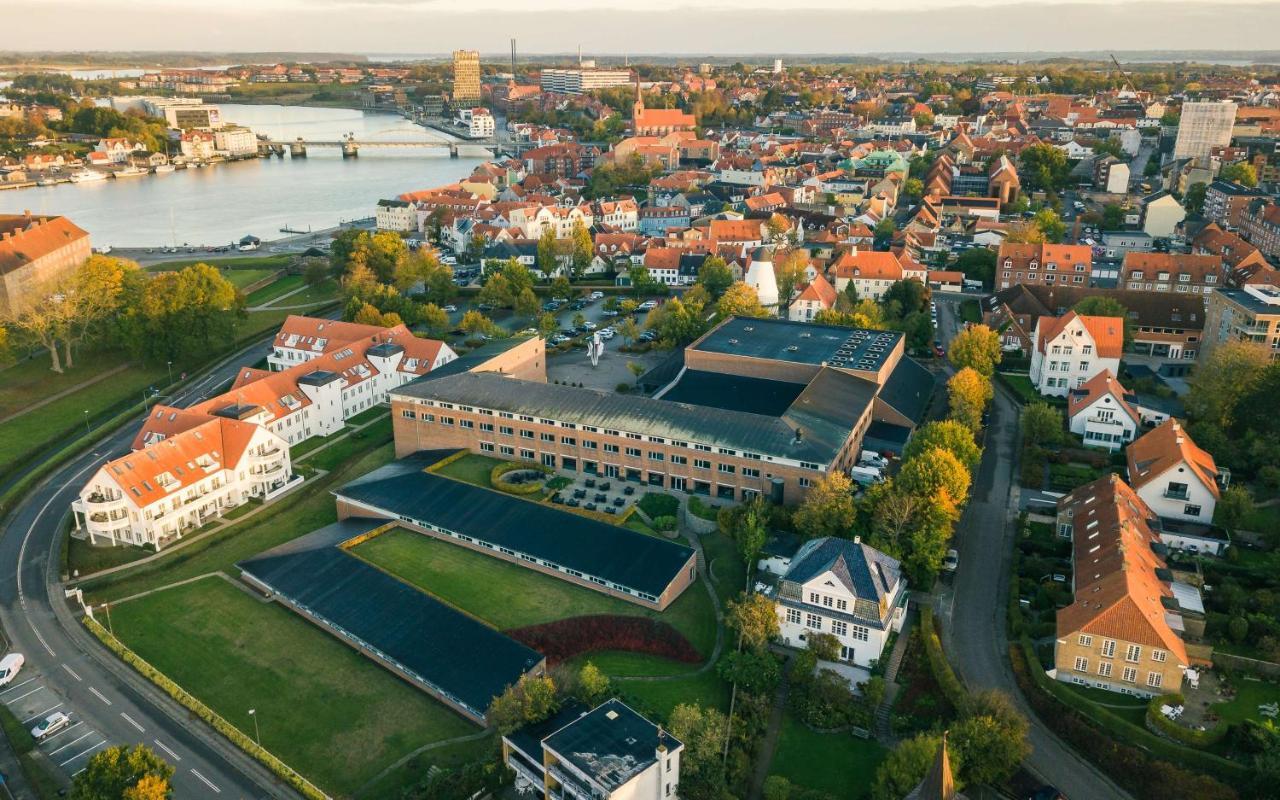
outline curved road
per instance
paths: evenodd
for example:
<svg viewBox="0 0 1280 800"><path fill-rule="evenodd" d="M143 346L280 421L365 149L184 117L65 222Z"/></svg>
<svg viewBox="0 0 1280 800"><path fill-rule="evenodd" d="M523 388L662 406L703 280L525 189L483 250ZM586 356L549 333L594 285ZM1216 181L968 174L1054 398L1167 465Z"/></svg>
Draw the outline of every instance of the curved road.
<svg viewBox="0 0 1280 800"><path fill-rule="evenodd" d="M944 592L939 600L949 657L969 689L1000 689L1012 697L1029 721L1032 752L1026 763L1041 779L1073 798L1129 798L1128 794L1056 736L1026 704L1010 668L1006 632L1006 601L1017 510L1012 492L1018 464L1018 433L1019 407L997 383L982 461L974 477L971 498L956 529L956 546L961 557L951 592ZM941 334L948 342L960 326L957 310L949 301L939 303ZM946 297L935 291L934 298Z"/></svg>
<svg viewBox="0 0 1280 800"><path fill-rule="evenodd" d="M258 798L294 796L267 771L127 667L89 635L75 619L59 585L61 531L72 501L85 480L107 459L126 452L138 426L132 422L98 442L92 450L62 466L16 505L0 529L0 623L14 650L25 654L26 664L14 683L26 685L0 694L0 701L9 702L34 688L51 693L47 706L58 702L82 728L64 735L69 739L88 734L80 743L50 757L56 765L100 740L103 746L144 743L176 768L172 784L178 798ZM175 405L188 405L228 384L241 364L255 362L266 354L268 345L260 342L223 360L200 378L166 401ZM82 768L87 754L65 769Z"/></svg>

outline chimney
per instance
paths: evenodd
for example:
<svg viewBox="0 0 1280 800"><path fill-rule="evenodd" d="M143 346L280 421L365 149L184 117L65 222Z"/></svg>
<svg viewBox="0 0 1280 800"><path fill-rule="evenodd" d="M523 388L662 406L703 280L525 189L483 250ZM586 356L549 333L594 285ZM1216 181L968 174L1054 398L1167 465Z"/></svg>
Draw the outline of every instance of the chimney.
<svg viewBox="0 0 1280 800"><path fill-rule="evenodd" d="M795 436L792 444L797 444L801 443L803 436L803 430L801 427L797 427L795 431Z"/></svg>
<svg viewBox="0 0 1280 800"><path fill-rule="evenodd" d="M853 539L853 542L856 546L856 544L860 544L861 540L861 539L860 535L855 535Z"/></svg>

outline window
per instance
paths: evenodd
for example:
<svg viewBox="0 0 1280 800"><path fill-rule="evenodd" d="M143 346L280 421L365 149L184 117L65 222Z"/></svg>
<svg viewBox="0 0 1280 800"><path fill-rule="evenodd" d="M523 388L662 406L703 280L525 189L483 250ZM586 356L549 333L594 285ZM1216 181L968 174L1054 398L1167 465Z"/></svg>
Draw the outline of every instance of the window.
<svg viewBox="0 0 1280 800"><path fill-rule="evenodd" d="M815 605L820 603L820 596L814 592L810 592L809 597L809 602L815 604Z"/></svg>
<svg viewBox="0 0 1280 800"><path fill-rule="evenodd" d="M1187 504L1184 508L1184 514L1187 516L1193 516L1198 517L1202 514L1202 509L1200 505L1192 504Z"/></svg>
<svg viewBox="0 0 1280 800"><path fill-rule="evenodd" d="M700 469L709 470L712 464L707 460L701 459L694 459L694 467Z"/></svg>
<svg viewBox="0 0 1280 800"><path fill-rule="evenodd" d="M1079 637L1079 644L1084 647L1092 647L1092 637L1088 635L1081 634Z"/></svg>
<svg viewBox="0 0 1280 800"><path fill-rule="evenodd" d="M815 630L822 630L822 619L820 616L813 614L806 614L806 627Z"/></svg>
<svg viewBox="0 0 1280 800"><path fill-rule="evenodd" d="M482 442L479 445L481 452L494 452L494 444L490 443Z"/></svg>
<svg viewBox="0 0 1280 800"><path fill-rule="evenodd" d="M1132 667L1125 667L1123 670L1122 678L1123 682L1132 683L1136 682L1136 669Z"/></svg>
<svg viewBox="0 0 1280 800"><path fill-rule="evenodd" d="M1157 688L1162 685L1162 674L1159 672L1153 671L1148 673L1147 684L1150 687Z"/></svg>
<svg viewBox="0 0 1280 800"><path fill-rule="evenodd" d="M843 637L847 635L847 623L837 620L833 620L832 625L832 633L839 637Z"/></svg>
<svg viewBox="0 0 1280 800"><path fill-rule="evenodd" d="M860 641L868 641L869 637L869 629L863 626L853 625L851 629L851 638Z"/></svg>
<svg viewBox="0 0 1280 800"><path fill-rule="evenodd" d="M1082 346L1082 355L1091 355L1092 351L1092 345L1086 344Z"/></svg>
<svg viewBox="0 0 1280 800"><path fill-rule="evenodd" d="M795 609L787 609L787 623L799 625L801 622L801 615L799 611Z"/></svg>
<svg viewBox="0 0 1280 800"><path fill-rule="evenodd" d="M544 432L540 434L540 440L544 442L553 443L555 442L555 435L551 433Z"/></svg>
<svg viewBox="0 0 1280 800"><path fill-rule="evenodd" d="M1107 658L1114 657L1116 641L1107 639L1103 640L1102 649L1102 655Z"/></svg>
<svg viewBox="0 0 1280 800"><path fill-rule="evenodd" d="M830 596L822 596L822 606L829 608L833 607L834 603L834 599Z"/></svg>
<svg viewBox="0 0 1280 800"><path fill-rule="evenodd" d="M1167 654L1164 650L1153 649L1151 653L1153 660L1157 662L1164 663L1166 660Z"/></svg>
<svg viewBox="0 0 1280 800"><path fill-rule="evenodd" d="M1088 660L1084 657L1076 657L1074 667L1075 671L1080 672L1087 672L1088 668Z"/></svg>
<svg viewBox="0 0 1280 800"><path fill-rule="evenodd" d="M1112 670L1112 663L1107 661L1100 661L1098 668L1098 675L1104 677L1110 677Z"/></svg>
<svg viewBox="0 0 1280 800"><path fill-rule="evenodd" d="M488 432L492 433L494 430L494 424L490 423L481 422L479 425L479 429L484 432Z"/></svg>
<svg viewBox="0 0 1280 800"><path fill-rule="evenodd" d="M509 426L499 426L499 432L501 435L512 436L514 433L514 429Z"/></svg>
<svg viewBox="0 0 1280 800"><path fill-rule="evenodd" d="M841 611L846 611L848 605L847 600L841 599L836 599L836 608Z"/></svg>
<svg viewBox="0 0 1280 800"><path fill-rule="evenodd" d="M582 445L584 449L594 450L597 449L597 443L593 441L587 440L583 440Z"/></svg>
<svg viewBox="0 0 1280 800"><path fill-rule="evenodd" d="M735 467L730 464L722 463L718 465L718 472L723 473L731 474L735 472Z"/></svg>
<svg viewBox="0 0 1280 800"><path fill-rule="evenodd" d="M1140 659L1141 650L1140 646L1132 644L1128 646L1126 651L1125 660L1129 662L1136 662Z"/></svg>
<svg viewBox="0 0 1280 800"><path fill-rule="evenodd" d="M534 432L530 430L521 430L520 433L521 438L533 440L534 436Z"/></svg>
<svg viewBox="0 0 1280 800"><path fill-rule="evenodd" d="M678 465L685 465L688 463L686 457L681 455L672 455L670 458L670 463Z"/></svg>
<svg viewBox="0 0 1280 800"><path fill-rule="evenodd" d="M605 443L603 446L604 452L609 453L618 453L619 449L618 445L614 444Z"/></svg>
<svg viewBox="0 0 1280 800"><path fill-rule="evenodd" d="M809 488L813 485L811 480L804 477L798 478L799 486L802 488Z"/></svg>
<svg viewBox="0 0 1280 800"><path fill-rule="evenodd" d="M576 442L575 438L571 437L561 437L561 444L567 446L572 447L576 446Z"/></svg>
<svg viewBox="0 0 1280 800"><path fill-rule="evenodd" d="M664 460L664 453L657 451L650 451L648 455L649 459L652 461L660 462Z"/></svg>

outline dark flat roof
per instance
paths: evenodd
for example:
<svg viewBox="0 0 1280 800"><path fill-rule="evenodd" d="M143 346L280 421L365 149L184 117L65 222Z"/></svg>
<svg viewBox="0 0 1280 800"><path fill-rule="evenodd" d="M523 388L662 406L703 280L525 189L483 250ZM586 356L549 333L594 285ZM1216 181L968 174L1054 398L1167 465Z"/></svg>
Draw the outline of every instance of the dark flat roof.
<svg viewBox="0 0 1280 800"><path fill-rule="evenodd" d="M447 376L468 372L495 357L507 352L531 338L527 336L522 337L514 336L501 339L495 339L443 365L436 367L429 372L406 386Z"/></svg>
<svg viewBox="0 0 1280 800"><path fill-rule="evenodd" d="M328 624L381 653L478 716L484 715L492 699L542 660L541 654L345 552L337 545L387 523L383 520L351 518L318 530L237 564L244 572Z"/></svg>
<svg viewBox="0 0 1280 800"><path fill-rule="evenodd" d="M297 380L299 384L318 386L323 386L339 378L338 374L334 372L325 370L317 370L301 377Z"/></svg>
<svg viewBox="0 0 1280 800"><path fill-rule="evenodd" d="M386 512L440 527L593 576L658 598L676 578L694 553L690 547L616 526L423 471L427 460L411 458L387 465L336 490L337 496Z"/></svg>
<svg viewBox="0 0 1280 800"><path fill-rule="evenodd" d="M713 330L690 349L786 362L819 365L825 362L832 366L875 371L904 335L900 332L862 329L771 319L731 318Z"/></svg>
<svg viewBox="0 0 1280 800"><path fill-rule="evenodd" d="M803 384L696 370L687 370L676 384L659 398L671 402L679 402L775 417L781 416L805 388Z"/></svg>
<svg viewBox="0 0 1280 800"><path fill-rule="evenodd" d="M611 699L544 739L545 745L574 766L611 791L621 787L656 761L658 745L664 745L669 753L683 744L616 699Z"/></svg>

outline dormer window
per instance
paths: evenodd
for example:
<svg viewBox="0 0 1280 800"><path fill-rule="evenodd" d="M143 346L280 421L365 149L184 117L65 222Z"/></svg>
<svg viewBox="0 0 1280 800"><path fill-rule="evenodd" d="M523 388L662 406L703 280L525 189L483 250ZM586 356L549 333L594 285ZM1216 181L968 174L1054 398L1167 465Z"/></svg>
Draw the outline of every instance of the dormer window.
<svg viewBox="0 0 1280 800"><path fill-rule="evenodd" d="M1038 269L1038 261L1034 259L1029 262L1029 269L1033 270Z"/></svg>

